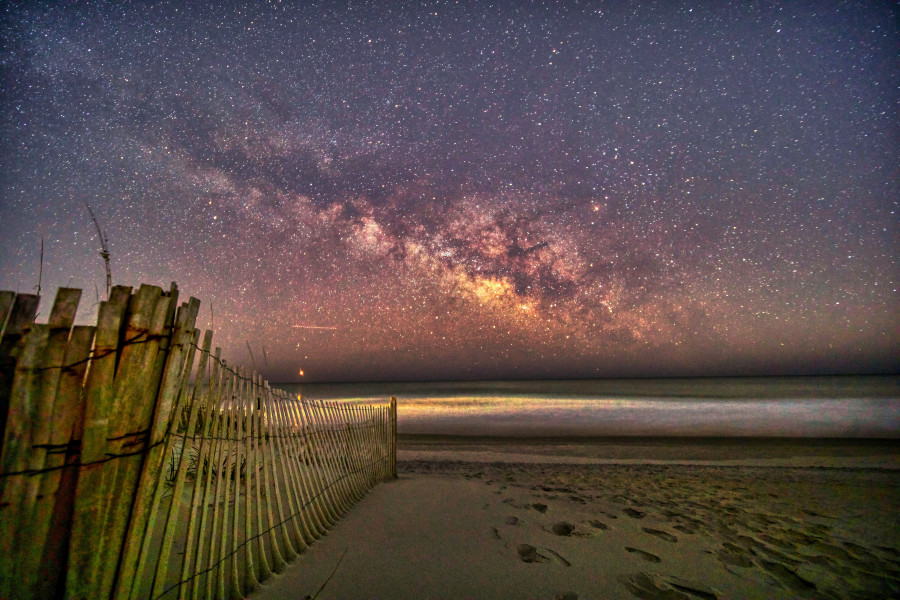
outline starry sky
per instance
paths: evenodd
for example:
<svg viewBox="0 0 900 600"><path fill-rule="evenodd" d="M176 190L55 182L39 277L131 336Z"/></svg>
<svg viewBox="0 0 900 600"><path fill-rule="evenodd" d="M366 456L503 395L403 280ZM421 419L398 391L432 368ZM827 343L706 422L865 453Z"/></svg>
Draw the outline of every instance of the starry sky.
<svg viewBox="0 0 900 600"><path fill-rule="evenodd" d="M80 320L89 322L105 292L105 269L89 204L108 239L114 284L171 284L203 302L197 325L214 328L225 359L257 368L273 381L339 381L892 372L900 367L898 124L898 11L895 3L821 0L789 2L518 2L6 2L2 11L0 158L0 289L34 292L44 240L42 315L60 285L85 289Z"/></svg>

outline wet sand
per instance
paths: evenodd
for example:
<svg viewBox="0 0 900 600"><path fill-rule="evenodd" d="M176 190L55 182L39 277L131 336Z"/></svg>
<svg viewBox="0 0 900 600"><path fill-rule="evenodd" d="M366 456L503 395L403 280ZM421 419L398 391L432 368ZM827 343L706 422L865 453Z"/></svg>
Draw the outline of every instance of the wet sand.
<svg viewBox="0 0 900 600"><path fill-rule="evenodd" d="M398 459L435 461L462 460L469 462L556 462L590 464L697 464L718 465L873 468L900 468L900 439L774 438L701 437L695 438L663 437L545 437L541 438L416 435L401 435L398 441Z"/></svg>
<svg viewBox="0 0 900 600"><path fill-rule="evenodd" d="M748 443L657 440L591 440L452 440L402 439L398 480L377 486L330 533L252 595L258 599L299 598L314 594L325 584L318 598L643 598L648 599L741 598L871 598L900 596L900 457L896 442L862 442Z"/></svg>

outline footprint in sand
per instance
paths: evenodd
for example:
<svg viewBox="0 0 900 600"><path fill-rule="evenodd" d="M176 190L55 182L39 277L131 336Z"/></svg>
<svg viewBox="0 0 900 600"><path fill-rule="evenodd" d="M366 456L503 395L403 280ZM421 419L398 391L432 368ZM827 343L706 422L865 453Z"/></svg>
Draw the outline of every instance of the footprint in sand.
<svg viewBox="0 0 900 600"><path fill-rule="evenodd" d="M559 536L568 536L572 534L575 528L573 524L566 522L558 522L553 525L552 528L553 533Z"/></svg>
<svg viewBox="0 0 900 600"><path fill-rule="evenodd" d="M781 563L765 560L760 560L761 566L789 589L800 592L809 592L816 589L815 584L803 578Z"/></svg>
<svg viewBox="0 0 900 600"><path fill-rule="evenodd" d="M658 575L641 572L634 575L621 577L620 582L635 596L644 600L689 600L697 598L704 600L718 600L717 594L704 586L673 577L664 578Z"/></svg>
<svg viewBox="0 0 900 600"><path fill-rule="evenodd" d="M702 585L681 579L677 577L664 577L643 572L628 576L622 576L619 580L629 592L644 600L690 600L697 598L704 600L718 600L719 596L713 591Z"/></svg>
<svg viewBox="0 0 900 600"><path fill-rule="evenodd" d="M630 553L634 554L640 558L648 562L655 563L661 563L661 558L651 553L638 549L630 547L625 547L625 550Z"/></svg>
<svg viewBox="0 0 900 600"><path fill-rule="evenodd" d="M543 513L547 512L548 508L548 506L544 504L539 503L535 503L531 505L533 506L532 507L539 512Z"/></svg>
<svg viewBox="0 0 900 600"><path fill-rule="evenodd" d="M645 527L642 527L642 531L648 534L662 539L666 541L674 543L678 541L676 536L664 531Z"/></svg>
<svg viewBox="0 0 900 600"><path fill-rule="evenodd" d="M505 520L505 524L508 525L516 525L519 523L519 519L515 516L508 516Z"/></svg>
<svg viewBox="0 0 900 600"><path fill-rule="evenodd" d="M548 552L552 554L557 560L567 567L571 567L571 563L561 555L555 551L549 548L545 548Z"/></svg>
<svg viewBox="0 0 900 600"><path fill-rule="evenodd" d="M793 543L785 539L764 533L759 535L759 539L766 542L771 545L792 552L797 550L797 546Z"/></svg>
<svg viewBox="0 0 900 600"><path fill-rule="evenodd" d="M748 568L754 566L744 549L729 542L723 542L723 548L716 550L716 556L723 564L735 566L743 568Z"/></svg>
<svg viewBox="0 0 900 600"><path fill-rule="evenodd" d="M718 600L718 595L711 589L701 584L683 579L674 576L670 576L666 578L667 583L675 589L688 594L691 598L699 598L702 600Z"/></svg>
<svg viewBox="0 0 900 600"><path fill-rule="evenodd" d="M594 528L602 530L608 530L609 526L602 522L598 520L590 520L588 523Z"/></svg>
<svg viewBox="0 0 900 600"><path fill-rule="evenodd" d="M622 511L631 518L640 519L645 517L645 513L641 511L635 509L627 508Z"/></svg>
<svg viewBox="0 0 900 600"><path fill-rule="evenodd" d="M697 531L685 525L679 524L673 526L673 528L686 534L695 534L696 532Z"/></svg>
<svg viewBox="0 0 900 600"><path fill-rule="evenodd" d="M876 557L864 547L849 541L842 541L841 545L845 548L855 553L856 555L855 559L866 561L876 560Z"/></svg>
<svg viewBox="0 0 900 600"><path fill-rule="evenodd" d="M539 553L537 548L529 544L519 544L517 547L517 553L521 561L528 563L543 563L550 562L552 558ZM542 549L546 551L554 558L567 567L571 567L571 563L554 550L547 548Z"/></svg>
<svg viewBox="0 0 900 600"><path fill-rule="evenodd" d="M517 547L517 552L519 557L523 562L530 563L540 562L540 556L537 552L537 548L528 544L519 544Z"/></svg>

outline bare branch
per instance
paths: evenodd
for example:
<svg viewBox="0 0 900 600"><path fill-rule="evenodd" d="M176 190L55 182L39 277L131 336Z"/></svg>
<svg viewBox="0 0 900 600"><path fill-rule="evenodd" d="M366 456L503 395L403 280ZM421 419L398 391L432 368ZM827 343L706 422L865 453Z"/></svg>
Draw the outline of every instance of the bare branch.
<svg viewBox="0 0 900 600"><path fill-rule="evenodd" d="M258 371L256 366L254 357L248 340L245 340L251 360L251 362L253 365L253 369L254 371Z"/></svg>
<svg viewBox="0 0 900 600"><path fill-rule="evenodd" d="M41 239L40 252L39 275L38 282L36 288L36 293L39 297L41 295L42 273L43 268L44 250L44 240L43 235Z"/></svg>
<svg viewBox="0 0 900 600"><path fill-rule="evenodd" d="M106 271L106 287L107 299L109 299L111 287L111 282L110 253L108 247L108 241L98 221L89 204L85 202L85 205L96 227L101 245L100 255L104 259Z"/></svg>

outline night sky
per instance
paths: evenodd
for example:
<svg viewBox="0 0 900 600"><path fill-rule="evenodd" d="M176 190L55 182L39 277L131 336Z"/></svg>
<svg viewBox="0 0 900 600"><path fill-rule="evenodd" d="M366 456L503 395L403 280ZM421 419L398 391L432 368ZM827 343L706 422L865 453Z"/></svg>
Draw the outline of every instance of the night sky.
<svg viewBox="0 0 900 600"><path fill-rule="evenodd" d="M0 289L34 292L44 243L42 315L58 286L83 287L83 323L105 294L105 271L89 203L108 238L114 284L179 284L182 296L202 299L199 327L213 326L225 359L259 369L273 381L305 380L450 379L883 372L900 369L898 59L898 10L892 2L811 2L230 2L4 3L2 22L0 181Z"/></svg>

